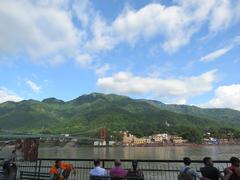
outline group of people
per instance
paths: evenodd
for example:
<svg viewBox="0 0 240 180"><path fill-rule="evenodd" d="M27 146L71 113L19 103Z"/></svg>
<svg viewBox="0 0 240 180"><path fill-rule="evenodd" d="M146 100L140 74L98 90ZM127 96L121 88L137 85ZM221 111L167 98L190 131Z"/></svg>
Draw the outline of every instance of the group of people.
<svg viewBox="0 0 240 180"><path fill-rule="evenodd" d="M132 161L132 169L127 170L121 167L121 163L120 160L115 160L114 165L116 166L109 171L109 172L105 169L100 166L100 161L99 159L95 159L94 162L94 168L90 170L90 179L92 180L97 179L100 177L106 177L110 176L114 178L124 178L122 177L130 178L133 180L136 178L139 180L144 180L144 176L141 170L138 169L138 163L136 160ZM51 167L49 171L50 177L51 180L63 180L68 179L71 172L73 172L75 174L76 172L72 164L66 163L59 160L56 160L54 165Z"/></svg>
<svg viewBox="0 0 240 180"><path fill-rule="evenodd" d="M54 165L51 167L49 171L50 177L51 180L65 180L69 178L71 172L73 172L75 174L76 172L72 164L63 162L59 160L56 160Z"/></svg>
<svg viewBox="0 0 240 180"><path fill-rule="evenodd" d="M114 162L114 166L109 172L105 169L100 166L100 161L101 160L97 159L95 160L94 161L94 168L90 170L90 178L93 180L96 178L94 177L105 176L109 176L113 177L112 180L115 176L115 178L123 178L125 177L131 179L137 178L139 180L144 180L144 175L141 170L138 169L138 161L134 160L133 162L132 160L132 168L128 170L125 169L121 167L121 161L119 160L115 160Z"/></svg>
<svg viewBox="0 0 240 180"><path fill-rule="evenodd" d="M210 157L206 157L203 159L204 167L200 168L201 175L199 174L190 167L191 161L192 160L188 157L183 157L184 167L181 168L178 176L178 180L194 180L198 179L203 180L240 180L240 169L239 164L240 166L240 160L236 157L231 157L230 160L231 166L224 169L224 174L220 174L222 173L216 167L215 168L212 160Z"/></svg>
<svg viewBox="0 0 240 180"><path fill-rule="evenodd" d="M203 160L204 166L200 168L201 175L192 168L191 167L191 160L188 156L183 158L184 166L180 170L178 176L178 180L198 180L196 179L203 180L240 180L240 160L236 157L231 157L230 160L231 166L224 169L223 174L215 167L211 158L206 156ZM111 177L111 179L117 178L132 179L144 180L144 175L142 171L138 167L138 161L134 160L132 162L132 168L127 170L122 167L120 160L115 160L113 169L107 170L101 167L101 163L99 159L94 159L94 168L90 170L90 179L92 180L106 177ZM68 179L71 171L75 174L76 173L74 168L71 164L62 162L60 160L56 160L54 165L51 168L49 172L52 180L61 180Z"/></svg>

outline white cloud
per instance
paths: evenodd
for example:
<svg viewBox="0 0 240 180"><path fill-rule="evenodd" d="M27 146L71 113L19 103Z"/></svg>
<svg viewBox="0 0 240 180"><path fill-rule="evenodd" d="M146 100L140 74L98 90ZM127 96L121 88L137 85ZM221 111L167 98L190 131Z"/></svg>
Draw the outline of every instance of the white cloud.
<svg viewBox="0 0 240 180"><path fill-rule="evenodd" d="M64 0L58 1L36 1L26 0L22 1L12 0L2 0L0 3L0 32L1 36L0 41L0 52L7 54L20 54L26 55L36 62L47 60L47 63L54 64L59 63L59 58L55 59L56 56L60 56L65 59L74 59L75 55L79 53L84 33L84 30L79 28L73 23L72 16L72 12L69 7L70 3Z"/></svg>
<svg viewBox="0 0 240 180"><path fill-rule="evenodd" d="M222 108L232 108L238 110L240 110L240 84L231 84L233 85L226 86L222 86L218 87L215 91L214 96L209 102L201 106L207 107Z"/></svg>
<svg viewBox="0 0 240 180"><path fill-rule="evenodd" d="M93 18L90 18L95 16L95 11L93 7L92 6L92 5L89 0L84 0L78 1L80 0L75 0L72 6L73 10L73 12L76 16L79 21L80 21L82 26L85 27L86 27L91 23L92 19Z"/></svg>
<svg viewBox="0 0 240 180"><path fill-rule="evenodd" d="M108 64L104 64L103 66L99 67L97 67L95 71L98 76L104 76L107 71L110 70L110 65Z"/></svg>
<svg viewBox="0 0 240 180"><path fill-rule="evenodd" d="M163 42L159 42L164 50L168 52L173 52L177 50L181 47L189 43L193 34L199 31L204 24L207 24L210 32L214 32L221 31L240 19L239 15L237 15L240 10L240 5L236 6L233 5L239 4L233 1L227 0L184 0L180 1L176 0L175 5L165 6L159 3L151 3L137 10L131 9L125 9L111 24L107 24L105 20L98 16L96 17L92 27L94 38L86 44L89 49L102 50L111 49L120 43L125 42L130 44L134 44L138 41L147 40L159 36L163 38Z"/></svg>
<svg viewBox="0 0 240 180"><path fill-rule="evenodd" d="M216 1L215 5L212 10L212 16L210 22L210 31L215 32L221 30L226 29L232 21L234 17L236 12L240 10L235 8L234 5L236 3L230 3L234 1L228 0L218 0L220 1ZM239 4L240 1L237 0Z"/></svg>
<svg viewBox="0 0 240 180"><path fill-rule="evenodd" d="M165 79L149 77L145 77L135 76L128 72L121 72L117 73L110 77L99 78L97 82L97 86L103 90L107 92L123 94L145 95L152 94L152 96L157 97L162 99L166 99L170 100L172 99L176 99L176 102L185 102L189 97L201 94L209 91L212 89L212 85L215 79L216 70L212 70L197 76L187 77L171 79Z"/></svg>
<svg viewBox="0 0 240 180"><path fill-rule="evenodd" d="M27 86L28 84L29 86L34 93L38 93L41 89L41 87L34 82L30 80L27 80L26 82Z"/></svg>
<svg viewBox="0 0 240 180"><path fill-rule="evenodd" d="M24 99L22 99L22 98L16 95L7 89L3 87L0 87L0 103L6 102L7 101L11 101L18 102Z"/></svg>
<svg viewBox="0 0 240 180"><path fill-rule="evenodd" d="M159 37L159 44L166 52L174 52L183 46L189 43L193 35L200 30L203 25L207 24L210 32L216 32L220 30L225 29L240 19L239 13L240 9L239 0L175 0L174 4L166 6L160 3L151 3L139 9L125 9L111 22L103 17L92 5L89 0L78 1L76 0L50 0L38 1L26 0L22 1L12 0L2 0L0 3L0 32L1 36L0 41L0 52L3 54L16 54L27 55L32 59L36 61L44 61L46 58L48 63L55 65L63 62L69 59L74 59L79 63L88 64L89 60L84 61L78 60L83 58L81 54L89 54L92 58L96 50L110 50L122 43L126 43L133 45L141 41L147 41Z"/></svg>
<svg viewBox="0 0 240 180"><path fill-rule="evenodd" d="M131 10L125 11L121 14L114 20L109 27L104 20L98 16L95 20L92 29L93 29L94 39L87 44L87 47L97 50L107 49L111 49L121 42L125 42L133 44L139 40L144 39L149 39L155 37L153 36L161 35L165 37L165 41L162 46L167 51L174 51L188 42L191 36L194 31L194 27L190 23L191 19L189 19L188 15L184 13L180 6L176 6L166 7L160 4L150 4L137 11L135 10Z"/></svg>
<svg viewBox="0 0 240 180"><path fill-rule="evenodd" d="M88 54L81 54L77 55L75 60L77 64L81 67L86 67L86 66L90 65L90 64L92 61L92 57Z"/></svg>
<svg viewBox="0 0 240 180"><path fill-rule="evenodd" d="M226 48L222 48L210 53L210 54L207 55L201 58L200 61L205 62L209 62L213 61L218 58L222 56L232 49L232 47L224 47Z"/></svg>
<svg viewBox="0 0 240 180"><path fill-rule="evenodd" d="M227 53L236 46L238 46L240 43L240 36L236 36L236 37L232 39L228 46L225 47L214 51L208 54L207 55L200 58L200 61L205 62L210 62L215 60L219 58Z"/></svg>
<svg viewBox="0 0 240 180"><path fill-rule="evenodd" d="M64 63L65 62L65 58L61 55L56 55L56 56L50 59L49 62L52 66L57 66Z"/></svg>

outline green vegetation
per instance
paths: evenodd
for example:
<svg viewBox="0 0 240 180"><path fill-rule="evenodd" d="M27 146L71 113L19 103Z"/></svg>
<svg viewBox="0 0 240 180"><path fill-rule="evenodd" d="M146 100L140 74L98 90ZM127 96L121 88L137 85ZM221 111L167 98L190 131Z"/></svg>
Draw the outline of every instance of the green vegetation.
<svg viewBox="0 0 240 180"><path fill-rule="evenodd" d="M67 102L53 98L49 98L42 101L26 100L16 103L12 102L8 102L0 104L0 123L2 129L43 133L72 133L86 136L97 137L99 134L99 127L106 127L110 134L120 130L124 131L126 130L138 136L150 135L156 133L169 133L182 135L187 138L192 142L200 142L203 136L203 133L210 132L219 137L223 137L227 135L238 136L240 129L240 112L229 109L204 109L193 106L179 105L167 105L157 101L145 100L137 100L124 96L112 95L114 94L106 95L98 93L93 93L88 95L84 95Z"/></svg>

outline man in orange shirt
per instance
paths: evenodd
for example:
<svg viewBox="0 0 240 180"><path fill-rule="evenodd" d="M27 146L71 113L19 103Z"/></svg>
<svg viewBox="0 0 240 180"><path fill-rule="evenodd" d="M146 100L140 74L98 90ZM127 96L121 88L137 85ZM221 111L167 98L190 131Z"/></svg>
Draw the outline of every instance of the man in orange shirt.
<svg viewBox="0 0 240 180"><path fill-rule="evenodd" d="M60 160L56 160L55 163L55 165L50 168L49 172L51 176L51 180L64 180L68 179L69 176L72 170L75 175L75 171L72 165L73 164L65 163L61 162Z"/></svg>

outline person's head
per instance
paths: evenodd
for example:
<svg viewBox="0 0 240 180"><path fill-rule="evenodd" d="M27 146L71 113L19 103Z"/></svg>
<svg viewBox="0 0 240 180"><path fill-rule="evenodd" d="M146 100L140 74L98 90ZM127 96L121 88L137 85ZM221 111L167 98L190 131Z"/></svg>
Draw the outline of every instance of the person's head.
<svg viewBox="0 0 240 180"><path fill-rule="evenodd" d="M232 166L239 167L240 163L240 160L236 157L232 157L231 156L230 161L232 165Z"/></svg>
<svg viewBox="0 0 240 180"><path fill-rule="evenodd" d="M98 166L100 166L100 160L99 159L95 159L94 161L94 165L97 167Z"/></svg>
<svg viewBox="0 0 240 180"><path fill-rule="evenodd" d="M136 170L138 165L138 161L134 160L132 162L132 166L134 170Z"/></svg>
<svg viewBox="0 0 240 180"><path fill-rule="evenodd" d="M212 168L213 164L211 157L204 157L203 161L204 165L209 166L211 166Z"/></svg>
<svg viewBox="0 0 240 180"><path fill-rule="evenodd" d="M56 160L55 162L55 166L56 168L60 168L61 166L61 160Z"/></svg>
<svg viewBox="0 0 240 180"><path fill-rule="evenodd" d="M117 167L121 166L121 161L116 159L114 163L115 167Z"/></svg>
<svg viewBox="0 0 240 180"><path fill-rule="evenodd" d="M183 161L186 166L189 166L191 163L191 159L189 157L185 157L184 156Z"/></svg>

